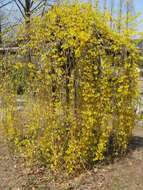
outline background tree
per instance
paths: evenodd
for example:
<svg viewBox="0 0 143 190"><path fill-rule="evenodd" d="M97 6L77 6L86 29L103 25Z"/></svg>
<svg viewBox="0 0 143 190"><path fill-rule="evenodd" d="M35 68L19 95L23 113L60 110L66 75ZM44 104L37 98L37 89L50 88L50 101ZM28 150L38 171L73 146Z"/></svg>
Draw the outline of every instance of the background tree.
<svg viewBox="0 0 143 190"><path fill-rule="evenodd" d="M107 7L107 0L103 0L104 12L104 17L106 15Z"/></svg>
<svg viewBox="0 0 143 190"><path fill-rule="evenodd" d="M122 24L123 10L123 6L124 0L120 0L119 5L119 22L118 29L120 33L122 28Z"/></svg>
<svg viewBox="0 0 143 190"><path fill-rule="evenodd" d="M131 25L132 27L132 21L130 21L131 18L132 20L132 18L135 14L134 3L133 5L133 0L126 0L126 31L128 31L130 27Z"/></svg>
<svg viewBox="0 0 143 190"><path fill-rule="evenodd" d="M114 11L114 3L115 1L114 0L110 0L110 11L111 15L110 22L110 27L112 30L113 25Z"/></svg>

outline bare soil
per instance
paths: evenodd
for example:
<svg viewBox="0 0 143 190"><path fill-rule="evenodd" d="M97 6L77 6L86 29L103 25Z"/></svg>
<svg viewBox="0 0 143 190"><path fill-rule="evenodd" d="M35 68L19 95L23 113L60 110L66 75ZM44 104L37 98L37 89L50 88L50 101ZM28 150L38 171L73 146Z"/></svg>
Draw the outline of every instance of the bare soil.
<svg viewBox="0 0 143 190"><path fill-rule="evenodd" d="M19 163L17 163L17 159L15 159L12 155L9 150L8 144L6 139L4 137L3 132L0 128L0 190L19 190L19 187L23 185L25 176L23 175L21 170L19 170Z"/></svg>
<svg viewBox="0 0 143 190"><path fill-rule="evenodd" d="M51 176L49 177L48 171L37 171L37 174L31 173L26 169L21 169L19 162L14 157L9 150L8 144L1 131L0 138L0 190L143 190L143 127L136 127L133 139L129 147L129 153L125 157L115 161L112 163L105 165L101 165L89 171L85 172L79 176L71 179L62 179L62 178L58 181L53 181Z"/></svg>

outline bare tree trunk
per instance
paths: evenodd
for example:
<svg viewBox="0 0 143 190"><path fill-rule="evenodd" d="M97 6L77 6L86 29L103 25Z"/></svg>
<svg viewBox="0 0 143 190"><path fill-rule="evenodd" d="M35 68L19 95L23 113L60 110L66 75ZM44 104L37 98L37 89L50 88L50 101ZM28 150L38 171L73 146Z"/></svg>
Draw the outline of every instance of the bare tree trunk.
<svg viewBox="0 0 143 190"><path fill-rule="evenodd" d="M120 0L120 3L119 8L120 6L119 11L119 31L121 34L122 24L122 19L123 5L123 0Z"/></svg>
<svg viewBox="0 0 143 190"><path fill-rule="evenodd" d="M25 0L25 22L27 27L29 27L30 23L31 12L30 8L31 10L31 0Z"/></svg>
<svg viewBox="0 0 143 190"><path fill-rule="evenodd" d="M133 16L135 14L134 1L132 0L126 0L126 30L128 31L130 26L130 22L129 19L130 21L130 16Z"/></svg>
<svg viewBox="0 0 143 190"><path fill-rule="evenodd" d="M30 39L30 26L31 12L31 2L32 4L31 0L25 0L25 24L27 36L27 40L29 43ZM27 61L30 62L31 62L31 55L30 46L27 51Z"/></svg>
<svg viewBox="0 0 143 190"><path fill-rule="evenodd" d="M107 0L104 0L104 18L106 16L107 6Z"/></svg>
<svg viewBox="0 0 143 190"><path fill-rule="evenodd" d="M113 27L113 19L114 15L113 17L114 5L114 0L111 0L111 11L110 9L111 14L110 25L111 30Z"/></svg>
<svg viewBox="0 0 143 190"><path fill-rule="evenodd" d="M126 31L128 31L129 27L129 20L130 6L130 1L128 0L126 2Z"/></svg>

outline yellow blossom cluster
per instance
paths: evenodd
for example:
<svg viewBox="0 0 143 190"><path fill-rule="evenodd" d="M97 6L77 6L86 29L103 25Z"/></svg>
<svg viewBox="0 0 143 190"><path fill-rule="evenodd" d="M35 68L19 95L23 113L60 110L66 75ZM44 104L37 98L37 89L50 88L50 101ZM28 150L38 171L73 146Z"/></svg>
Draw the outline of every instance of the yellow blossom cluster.
<svg viewBox="0 0 143 190"><path fill-rule="evenodd" d="M30 39L19 46L19 52L15 60L14 55L9 55L8 61L2 60L0 70L1 75L0 80L0 86L1 90L0 95L4 104L5 116L2 121L5 127L9 141L13 142L15 149L31 164L36 161L43 163L48 164L52 170L57 170L64 169L70 173L93 166L97 161L102 160L109 156L116 156L121 153L125 152L135 124L135 104L138 93L137 90L137 60L138 56L135 47L128 38L111 30L104 21L102 13L98 11L89 3L64 3L61 5L53 6L43 18L38 17L34 17L30 24L29 33ZM18 107L18 98L22 99L24 102L19 111ZM20 85L23 95L16 95ZM23 32L17 36L22 40ZM26 56L30 56L30 61L27 61Z"/></svg>

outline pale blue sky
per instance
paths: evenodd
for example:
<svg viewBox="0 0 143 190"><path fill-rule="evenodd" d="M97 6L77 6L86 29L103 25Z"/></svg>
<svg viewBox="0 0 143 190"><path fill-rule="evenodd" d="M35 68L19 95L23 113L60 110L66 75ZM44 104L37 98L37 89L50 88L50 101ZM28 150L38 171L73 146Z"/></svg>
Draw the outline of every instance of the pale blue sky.
<svg viewBox="0 0 143 190"><path fill-rule="evenodd" d="M134 3L135 7L137 11L143 11L143 0L135 0Z"/></svg>
<svg viewBox="0 0 143 190"><path fill-rule="evenodd" d="M143 0L132 0L135 11L134 13L137 14L135 13L141 12L141 14L138 19L138 21L141 20L143 21L143 4ZM114 4L115 8L114 6L115 10L115 15L119 10L118 11L119 5L119 0L114 0ZM142 23L138 28L138 30L143 32L143 22ZM103 8L103 4L104 0L99 0L101 7L102 10ZM107 0L107 1L110 5L111 1L111 0ZM125 8L125 3L124 5L124 10Z"/></svg>
<svg viewBox="0 0 143 190"><path fill-rule="evenodd" d="M135 11L136 13L141 12L141 14L138 19L138 22L141 18L142 19L142 23L138 28L138 30L143 32L143 0L132 0L134 4ZM15 3L11 3L13 4L7 6L6 8L9 9L8 14L9 12L10 11L12 14L9 15L12 15L14 12L15 14L15 11L12 13L12 11L9 10L15 9L16 8ZM115 14L116 14L119 4L119 0L114 0L115 5L114 9L115 7ZM103 8L103 0L99 0L101 9ZM15 19L14 18L14 17L9 16L8 20L12 21L11 20L11 19L14 20L15 20L16 18L15 16ZM107 0L107 2L111 2L111 0ZM94 0L87 0L93 2ZM86 1L88 1L86 0L84 0ZM17 13L18 15L18 12Z"/></svg>
<svg viewBox="0 0 143 190"><path fill-rule="evenodd" d="M139 18L140 19L142 19L143 21L143 0L134 0L134 4L136 12L137 14L137 12L141 12L142 13ZM142 22L141 26L138 27L139 31L143 31L143 24Z"/></svg>

